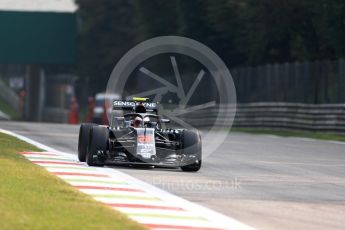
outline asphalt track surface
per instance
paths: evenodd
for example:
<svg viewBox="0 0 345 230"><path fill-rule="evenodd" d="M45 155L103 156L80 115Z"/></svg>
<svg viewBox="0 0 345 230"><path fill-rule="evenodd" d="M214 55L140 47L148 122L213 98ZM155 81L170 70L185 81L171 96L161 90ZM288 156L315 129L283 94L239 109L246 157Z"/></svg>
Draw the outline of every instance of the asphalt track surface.
<svg viewBox="0 0 345 230"><path fill-rule="evenodd" d="M198 173L189 173L183 172L178 169L143 169L120 167L115 167L123 172L191 201L232 217L246 224L259 229L345 229L345 143L298 138L287 138L264 135L254 135L238 133L231 133L217 151L204 160L202 168ZM76 154L79 126L50 124L44 123L24 123L0 121L0 128L15 132L62 151Z"/></svg>

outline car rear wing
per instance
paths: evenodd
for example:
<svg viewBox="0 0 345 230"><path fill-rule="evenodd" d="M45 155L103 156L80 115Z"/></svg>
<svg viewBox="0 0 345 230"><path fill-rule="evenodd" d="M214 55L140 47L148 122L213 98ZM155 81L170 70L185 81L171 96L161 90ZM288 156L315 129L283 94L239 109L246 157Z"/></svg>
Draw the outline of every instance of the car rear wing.
<svg viewBox="0 0 345 230"><path fill-rule="evenodd" d="M154 102L147 102L139 101L131 100L133 101L123 100L114 100L113 103L113 110L119 110L131 112L134 111L135 107L140 104L141 104L146 108L147 112L153 112L157 113L158 105L158 103Z"/></svg>

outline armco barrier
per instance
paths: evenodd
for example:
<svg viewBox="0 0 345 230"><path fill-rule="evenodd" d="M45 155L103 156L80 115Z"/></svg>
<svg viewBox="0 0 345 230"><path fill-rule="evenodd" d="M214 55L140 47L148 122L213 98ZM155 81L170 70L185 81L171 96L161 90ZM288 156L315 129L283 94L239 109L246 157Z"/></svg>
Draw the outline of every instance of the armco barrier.
<svg viewBox="0 0 345 230"><path fill-rule="evenodd" d="M196 127L203 127L212 126L219 113L220 114L220 119L228 119L236 113L233 125L233 127L250 128L262 128L285 129L293 129L313 131L320 131L341 133L345 133L345 104L319 104L319 105L295 103L249 103L245 104L237 104L236 111L232 105L215 107L194 113L181 116L187 122ZM227 114L220 113L218 112L228 108L229 109Z"/></svg>
<svg viewBox="0 0 345 230"><path fill-rule="evenodd" d="M0 96L7 104L11 106L14 110L19 111L19 100L20 100L17 94L8 86L0 79Z"/></svg>
<svg viewBox="0 0 345 230"><path fill-rule="evenodd" d="M69 110L58 108L49 107L43 109L42 120L46 122L63 123L67 123L68 111Z"/></svg>

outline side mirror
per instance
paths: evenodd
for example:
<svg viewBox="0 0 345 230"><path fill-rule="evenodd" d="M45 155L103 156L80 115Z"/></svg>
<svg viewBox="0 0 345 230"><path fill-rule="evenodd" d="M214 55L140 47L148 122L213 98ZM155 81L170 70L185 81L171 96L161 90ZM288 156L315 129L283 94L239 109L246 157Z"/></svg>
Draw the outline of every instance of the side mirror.
<svg viewBox="0 0 345 230"><path fill-rule="evenodd" d="M170 123L170 120L168 119L160 119L160 122L163 123Z"/></svg>

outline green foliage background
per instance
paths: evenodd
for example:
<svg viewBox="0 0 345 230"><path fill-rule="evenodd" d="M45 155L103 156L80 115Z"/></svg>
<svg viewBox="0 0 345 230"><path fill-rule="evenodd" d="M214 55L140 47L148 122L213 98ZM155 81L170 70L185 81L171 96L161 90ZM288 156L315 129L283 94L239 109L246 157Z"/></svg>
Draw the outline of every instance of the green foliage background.
<svg viewBox="0 0 345 230"><path fill-rule="evenodd" d="M340 0L215 0L92 0L76 0L79 7L79 57L78 72L81 77L81 84L92 86L90 93L94 93L105 89L106 83L112 69L123 54L136 44L149 38L165 35L177 35L186 36L198 40L213 49L224 61L229 67L264 64L269 63L341 58L345 57L345 7L345 1Z"/></svg>

